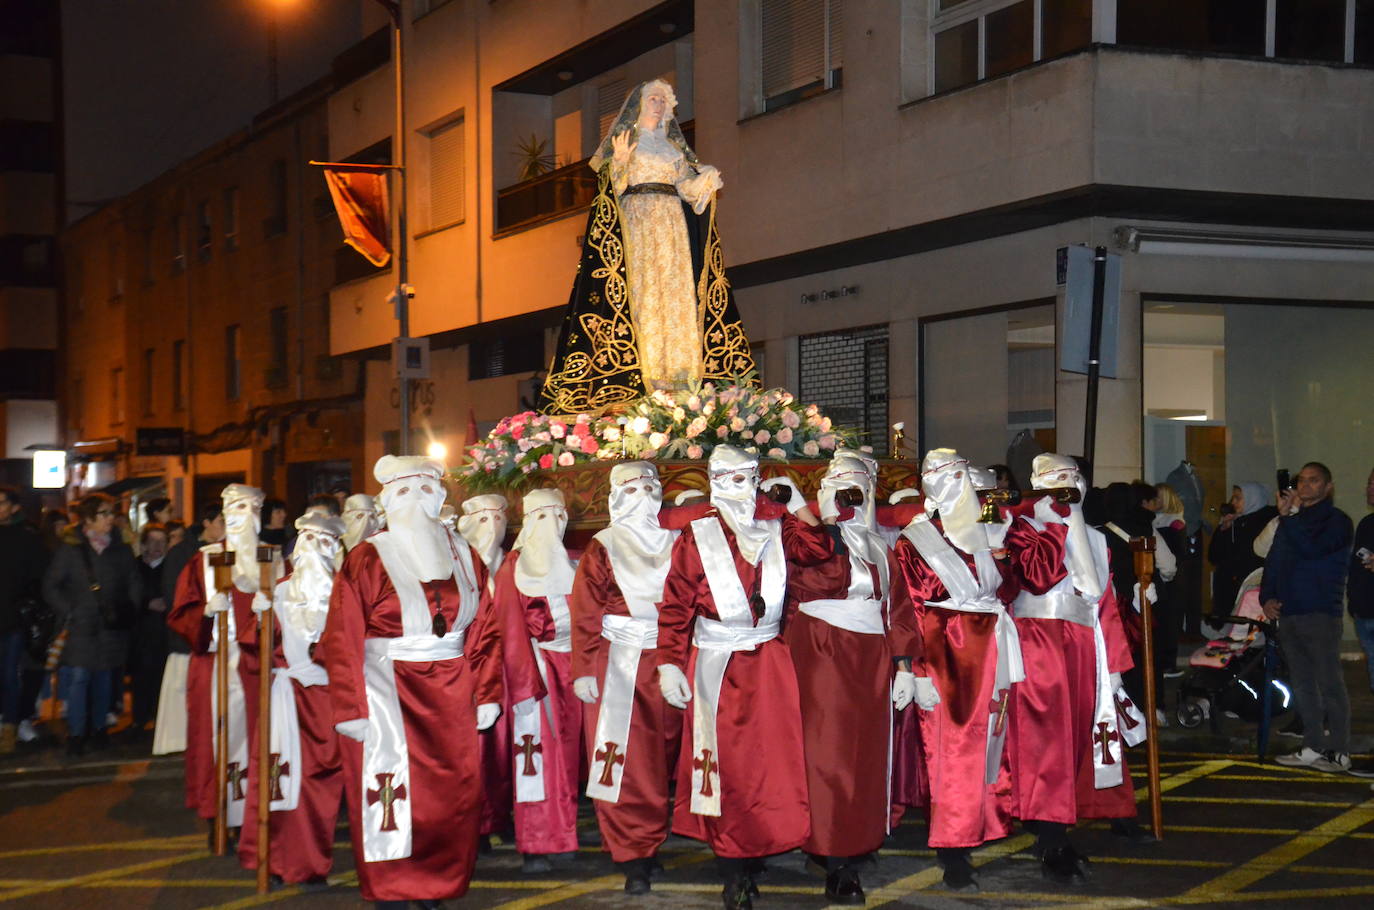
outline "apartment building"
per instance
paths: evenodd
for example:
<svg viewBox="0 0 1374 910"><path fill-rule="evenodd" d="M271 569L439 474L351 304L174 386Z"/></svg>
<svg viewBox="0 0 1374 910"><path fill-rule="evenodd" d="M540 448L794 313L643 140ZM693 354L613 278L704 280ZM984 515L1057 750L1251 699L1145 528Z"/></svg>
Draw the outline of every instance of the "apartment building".
<svg viewBox="0 0 1374 910"><path fill-rule="evenodd" d="M1274 469L1320 457L1335 468L1342 505L1357 513L1374 431L1361 406L1373 384L1364 350L1374 333L1374 69L1374 4L1358 0L617 0L583 2L423 0L404 4L413 333L431 336L434 375L418 386L417 439L461 444L472 416L480 428L524 406L552 347L552 327L568 294L594 177L584 164L630 86L659 75L673 83L698 156L724 174L718 217L734 288L766 381L819 401L886 451L886 426L901 419L914 446L956 445L978 462L1002 462L1018 435L1067 452L1083 451L1085 377L1063 369L1066 247L1099 245L1120 258L1120 297L1106 342L1114 361L1102 383L1096 457L1098 482L1163 475L1186 459L1203 475L1211 505L1223 502L1233 481L1272 479ZM333 353L370 352L365 444L369 460L395 440L397 394L382 349L395 334L388 272L342 280L331 292ZM336 90L329 103L330 154L344 158L387 141L393 129L393 71L386 65ZM363 11L373 29L387 25L380 9Z"/></svg>
<svg viewBox="0 0 1374 910"><path fill-rule="evenodd" d="M64 284L65 366L61 378L67 448L73 460L71 494L99 489L129 494L131 510L149 497L168 496L185 516L229 482L248 482L300 509L311 494L362 485L363 372L357 360L332 356L329 350L329 295L343 251L338 225L320 170L307 162L326 156L331 75L259 114L252 123L147 184L70 225L61 237ZM356 53L342 57L339 71L347 79L349 66L375 66Z"/></svg>
<svg viewBox="0 0 1374 910"><path fill-rule="evenodd" d="M55 5L31 0L5 0L0 3L0 19L7 23L0 31L0 460L0 480L24 489L31 515L36 515L37 495L31 492L34 448L52 448L60 441L55 386L59 329L54 237L60 223L61 176L60 155L59 31Z"/></svg>

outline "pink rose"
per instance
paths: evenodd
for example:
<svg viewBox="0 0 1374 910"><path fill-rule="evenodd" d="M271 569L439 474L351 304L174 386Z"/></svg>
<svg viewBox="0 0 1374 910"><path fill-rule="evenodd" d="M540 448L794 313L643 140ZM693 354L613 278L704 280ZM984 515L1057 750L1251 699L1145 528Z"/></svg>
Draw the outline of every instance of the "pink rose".
<svg viewBox="0 0 1374 910"><path fill-rule="evenodd" d="M699 436L708 427L705 418L698 416L690 422L685 431L685 436L690 439Z"/></svg>
<svg viewBox="0 0 1374 910"><path fill-rule="evenodd" d="M716 408L715 404L708 402L703 406L702 411L703 415L710 416L715 412Z"/></svg>
<svg viewBox="0 0 1374 910"><path fill-rule="evenodd" d="M828 432L831 430L832 426L831 418L827 417L823 417L820 427L823 432Z"/></svg>
<svg viewBox="0 0 1374 910"><path fill-rule="evenodd" d="M638 416L633 419L630 426L631 431L641 435L647 433L650 429L651 424L648 418L644 416Z"/></svg>
<svg viewBox="0 0 1374 910"><path fill-rule="evenodd" d="M512 424L510 431L510 435L513 439L518 440L522 439L524 432L524 424Z"/></svg>
<svg viewBox="0 0 1374 910"><path fill-rule="evenodd" d="M778 431L775 438L777 442L784 445L792 442L794 435L792 429L785 426Z"/></svg>
<svg viewBox="0 0 1374 910"><path fill-rule="evenodd" d="M782 421L785 426L792 429L798 428L801 424L801 418L795 411L789 410L785 410L782 415Z"/></svg>
<svg viewBox="0 0 1374 910"><path fill-rule="evenodd" d="M655 449L660 448L666 444L668 440L667 435L661 432L654 432L649 435L648 441L650 446Z"/></svg>
<svg viewBox="0 0 1374 910"><path fill-rule="evenodd" d="M756 413L754 413L749 415L746 421L747 425L752 427L757 423L759 419L759 415Z"/></svg>
<svg viewBox="0 0 1374 910"><path fill-rule="evenodd" d="M780 460L785 459L785 452L780 448L775 447L768 450L767 455L768 457Z"/></svg>
<svg viewBox="0 0 1374 910"><path fill-rule="evenodd" d="M735 417L731 419L729 426L730 431L738 433L745 430L746 424L743 418Z"/></svg>
<svg viewBox="0 0 1374 910"><path fill-rule="evenodd" d="M551 436L555 439L562 439L566 434L566 425L560 422L553 422L550 427Z"/></svg>
<svg viewBox="0 0 1374 910"><path fill-rule="evenodd" d="M688 410L694 411L699 411L702 405L699 396L694 395L688 398L686 405Z"/></svg>
<svg viewBox="0 0 1374 910"><path fill-rule="evenodd" d="M586 422L578 422L573 428L573 434L576 436L586 438L591 434L591 428Z"/></svg>
<svg viewBox="0 0 1374 910"><path fill-rule="evenodd" d="M765 429L760 429L754 436L754 442L761 444L767 443L771 439L771 435L769 431Z"/></svg>
<svg viewBox="0 0 1374 910"><path fill-rule="evenodd" d="M807 441L802 448L803 454L807 457L817 457L819 453L819 445L814 441Z"/></svg>
<svg viewBox="0 0 1374 910"><path fill-rule="evenodd" d="M820 437L819 444L822 449L831 450L835 447L835 437L829 433Z"/></svg>
<svg viewBox="0 0 1374 910"><path fill-rule="evenodd" d="M571 451L564 450L558 457L557 462L560 466L567 467L575 464L575 457Z"/></svg>
<svg viewBox="0 0 1374 910"><path fill-rule="evenodd" d="M686 419L686 412L681 406L675 407L672 413L672 417L675 423L680 423Z"/></svg>
<svg viewBox="0 0 1374 910"><path fill-rule="evenodd" d="M688 445L687 452L688 459L697 460L702 458L703 454L703 450L702 446L696 444Z"/></svg>
<svg viewBox="0 0 1374 910"><path fill-rule="evenodd" d="M534 439L543 443L551 442L551 434L547 431L541 431L534 434Z"/></svg>
<svg viewBox="0 0 1374 910"><path fill-rule="evenodd" d="M614 442L619 440L621 436L621 430L616 426L607 426L602 433L604 439L608 442Z"/></svg>
<svg viewBox="0 0 1374 910"><path fill-rule="evenodd" d="M552 467L554 463L553 455L549 454L543 454L539 460L539 465L541 469L548 469Z"/></svg>
<svg viewBox="0 0 1374 910"><path fill-rule="evenodd" d="M723 440L729 435L730 427L726 425L722 425L717 428L716 434L718 438Z"/></svg>
<svg viewBox="0 0 1374 910"><path fill-rule="evenodd" d="M591 455L596 453L599 449L599 445L594 436L588 435L581 436L581 451L585 454Z"/></svg>
<svg viewBox="0 0 1374 910"><path fill-rule="evenodd" d="M535 465L527 463L523 465L521 469L523 473L528 473L532 471Z"/></svg>
<svg viewBox="0 0 1374 910"><path fill-rule="evenodd" d="M576 416L576 423L580 425L585 425L590 423L591 417L589 414L583 413Z"/></svg>

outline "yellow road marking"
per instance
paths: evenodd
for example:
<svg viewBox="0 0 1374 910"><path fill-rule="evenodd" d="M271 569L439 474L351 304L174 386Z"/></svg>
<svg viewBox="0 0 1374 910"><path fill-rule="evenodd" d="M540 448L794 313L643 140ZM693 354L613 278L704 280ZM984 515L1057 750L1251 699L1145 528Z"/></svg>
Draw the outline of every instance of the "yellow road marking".
<svg viewBox="0 0 1374 910"><path fill-rule="evenodd" d="M91 844L22 849L0 852L0 860L12 858L73 853L78 852L155 851L161 850L172 851L180 850L205 842L205 835L188 835L162 838Z"/></svg>
<svg viewBox="0 0 1374 910"><path fill-rule="evenodd" d="M1300 833L1299 829L1293 828L1263 828L1229 827L1194 825L1169 825L1169 832L1222 834L1248 836L1252 835L1271 836L1294 836Z"/></svg>
<svg viewBox="0 0 1374 910"><path fill-rule="evenodd" d="M237 910L241 908L255 907L279 901L305 893L303 888L298 885L293 885L262 895L255 894L238 900L210 906L216 910ZM327 880L331 887L351 887L357 884L356 873L351 870L336 876L330 876Z"/></svg>
<svg viewBox="0 0 1374 910"><path fill-rule="evenodd" d="M1206 897L1237 892L1286 867L1335 840L1374 820L1374 799L1370 799L1326 821L1225 873L1186 892L1181 898Z"/></svg>
<svg viewBox="0 0 1374 910"><path fill-rule="evenodd" d="M1289 871L1303 873L1335 875L1345 875L1366 877L1374 875L1374 868L1364 867L1338 867L1320 866L1294 865L1289 867Z"/></svg>
<svg viewBox="0 0 1374 910"><path fill-rule="evenodd" d="M1178 904L1203 903L1233 903L1257 901L1309 901L1314 902L1338 898L1368 895L1374 895L1374 884L1341 888L1323 889L1292 889L1276 891L1245 891L1240 893L1212 894L1191 897L1187 895L1173 898L1161 898L1157 903Z"/></svg>
<svg viewBox="0 0 1374 910"><path fill-rule="evenodd" d="M1246 782L1268 782L1293 783L1297 781L1292 775L1268 775L1219 774L1211 776L1210 780ZM1310 783L1333 784L1351 786L1367 789L1369 781L1351 777L1327 773L1302 778L1301 783Z"/></svg>
<svg viewBox="0 0 1374 910"><path fill-rule="evenodd" d="M189 861L207 858L211 855L208 851L202 850L189 854L159 859L75 877L50 880L44 884L29 886L0 894L0 899L9 900L76 887L82 887L94 882L101 882L119 878L132 874L163 868Z"/></svg>
<svg viewBox="0 0 1374 910"><path fill-rule="evenodd" d="M1235 763L1228 759L1218 759L1200 763L1188 770L1162 778L1160 786L1161 793L1166 793L1199 779L1232 766ZM1148 787L1137 788L1136 798L1138 802L1148 801L1149 797Z"/></svg>
<svg viewBox="0 0 1374 910"><path fill-rule="evenodd" d="M868 907L877 907L900 899L943 880L943 870L938 864L897 880L868 892ZM1032 835L1023 834L974 851L970 858L973 865L978 867L1031 846L1035 839Z"/></svg>
<svg viewBox="0 0 1374 910"><path fill-rule="evenodd" d="M1164 798L1164 802L1214 804L1258 806L1274 806L1328 808L1347 808L1352 805L1351 801L1322 801L1296 800L1277 798L1256 798L1242 799L1223 797L1169 796Z"/></svg>
<svg viewBox="0 0 1374 910"><path fill-rule="evenodd" d="M582 896L596 891L609 890L621 885L624 879L622 874L613 874L581 882L564 885L541 894L500 903L489 910L530 910ZM710 858L710 854L702 851L694 854L681 855L668 860L664 864L665 868L676 868L705 861Z"/></svg>

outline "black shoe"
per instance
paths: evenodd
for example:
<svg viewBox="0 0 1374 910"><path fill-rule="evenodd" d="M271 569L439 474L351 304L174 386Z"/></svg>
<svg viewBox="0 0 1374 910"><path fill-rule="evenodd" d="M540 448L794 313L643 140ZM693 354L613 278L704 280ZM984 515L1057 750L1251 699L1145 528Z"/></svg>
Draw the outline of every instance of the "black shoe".
<svg viewBox="0 0 1374 910"><path fill-rule="evenodd" d="M413 903L422 910L443 910L444 906L440 900L428 899L423 900L415 900Z"/></svg>
<svg viewBox="0 0 1374 910"><path fill-rule="evenodd" d="M69 735L66 746L66 755L69 757L79 757L84 755L86 750L86 741L84 736Z"/></svg>
<svg viewBox="0 0 1374 910"><path fill-rule="evenodd" d="M326 876L321 875L311 877L299 884L300 889L306 893L314 893L324 891L331 887Z"/></svg>
<svg viewBox="0 0 1374 910"><path fill-rule="evenodd" d="M665 868L656 855L645 860L646 867L648 876L651 880L661 878L665 873Z"/></svg>
<svg viewBox="0 0 1374 910"><path fill-rule="evenodd" d="M553 871L553 865L548 856L540 854L524 854L523 857L521 870L523 874L545 874Z"/></svg>
<svg viewBox="0 0 1374 910"><path fill-rule="evenodd" d="M967 850L946 848L937 848L937 859L944 868L943 880L947 888L954 890L976 889L977 885L974 875L974 869L969 859Z"/></svg>
<svg viewBox="0 0 1374 910"><path fill-rule="evenodd" d="M751 892L752 882L747 876L740 876L726 882L722 892L723 905L726 910L752 910L753 905Z"/></svg>
<svg viewBox="0 0 1374 910"><path fill-rule="evenodd" d="M651 884L648 875L642 870L626 873L624 888L626 893L638 895L651 892Z"/></svg>
<svg viewBox="0 0 1374 910"><path fill-rule="evenodd" d="M478 837L477 846L477 851L479 855L485 855L490 854L494 851L489 836L482 835Z"/></svg>
<svg viewBox="0 0 1374 910"><path fill-rule="evenodd" d="M1142 826L1134 819L1112 819L1110 825L1112 834L1123 839L1133 846L1144 846L1160 843L1150 830Z"/></svg>
<svg viewBox="0 0 1374 910"><path fill-rule="evenodd" d="M571 852L558 853L547 855L554 869L560 869L565 870L575 867L577 854L575 850Z"/></svg>
<svg viewBox="0 0 1374 910"><path fill-rule="evenodd" d="M862 905L865 901L865 895L862 888L858 872L851 866L846 866L840 869L832 871L826 877L825 895L831 904L839 904Z"/></svg>
<svg viewBox="0 0 1374 910"><path fill-rule="evenodd" d="M1047 878L1060 884L1069 884L1076 880L1085 880L1088 876L1088 859L1067 843L1047 849L1042 858L1042 874Z"/></svg>

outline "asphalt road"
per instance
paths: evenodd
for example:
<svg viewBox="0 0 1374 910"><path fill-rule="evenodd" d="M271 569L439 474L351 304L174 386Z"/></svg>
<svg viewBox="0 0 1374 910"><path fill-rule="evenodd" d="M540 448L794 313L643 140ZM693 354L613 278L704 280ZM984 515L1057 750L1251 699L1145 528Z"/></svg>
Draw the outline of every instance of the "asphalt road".
<svg viewBox="0 0 1374 910"><path fill-rule="evenodd" d="M1045 881L1023 834L975 851L982 889L974 894L945 891L920 819L904 821L874 864L862 871L869 907L1007 907L1072 906L1118 908L1173 906L1374 907L1374 795L1368 779L1286 768L1256 761L1248 729L1232 723L1225 737L1201 731L1164 730L1162 782L1166 831L1164 842L1133 848L1100 827L1079 828L1072 836L1093 859L1091 880L1065 888ZM262 897L255 893L253 876L228 859L208 855L204 829L182 806L180 759L140 759L137 746L125 745L80 762L66 762L51 750L26 750L0 764L0 904L21 908L133 907L162 908L249 907L267 904L305 908L360 907L345 826L339 829L332 887L312 894L285 887ZM514 847L501 844L480 858L473 889L456 907L718 908L719 888L708 853L695 843L673 837L662 852L667 872L647 898L629 898L608 857L592 846L582 849L571 868L540 876L521 876ZM800 853L770 859L758 908L825 907L821 880L809 874ZM1347 664L1356 717L1356 747L1367 752L1374 741L1374 699L1366 694L1362 666ZM595 825L584 805L585 838L595 842ZM1132 755L1142 798L1143 755ZM1279 739L1283 751L1295 749L1296 740Z"/></svg>

